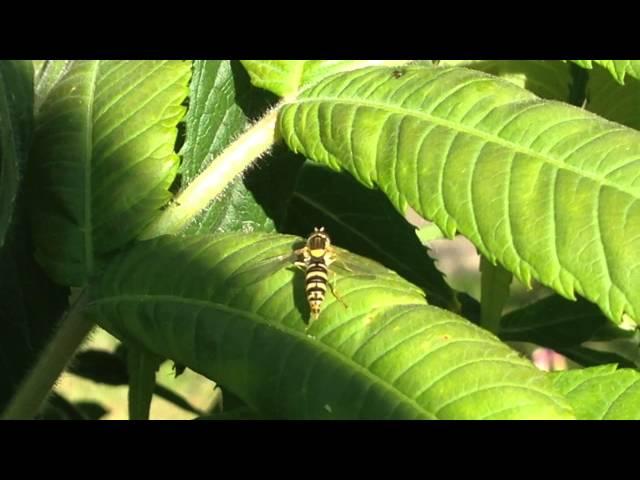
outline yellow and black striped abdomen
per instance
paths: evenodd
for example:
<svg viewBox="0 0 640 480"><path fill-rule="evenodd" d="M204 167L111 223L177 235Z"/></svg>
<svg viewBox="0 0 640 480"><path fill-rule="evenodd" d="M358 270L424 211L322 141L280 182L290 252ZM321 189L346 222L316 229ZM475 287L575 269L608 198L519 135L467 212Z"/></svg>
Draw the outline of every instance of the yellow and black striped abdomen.
<svg viewBox="0 0 640 480"><path fill-rule="evenodd" d="M306 270L306 275L305 288L308 302L310 306L311 314L313 319L317 319L320 312L320 308L325 296L328 279L328 269L323 257L316 259L312 259L308 264Z"/></svg>

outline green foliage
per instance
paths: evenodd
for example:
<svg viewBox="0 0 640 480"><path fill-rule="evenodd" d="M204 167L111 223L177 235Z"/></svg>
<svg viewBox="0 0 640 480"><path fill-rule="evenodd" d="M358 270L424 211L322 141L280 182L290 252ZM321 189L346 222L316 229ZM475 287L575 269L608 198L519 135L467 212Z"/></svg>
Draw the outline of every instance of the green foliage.
<svg viewBox="0 0 640 480"><path fill-rule="evenodd" d="M285 141L292 149L336 170L346 170L367 187L377 187L386 194L399 212L404 213L409 206L435 223L451 238L457 231L467 236L492 263L498 261L528 286L533 278L573 300L575 290L596 303L613 321L620 322L624 313L637 320L640 314L640 271L637 253L640 249L639 191L636 185L640 133L562 103L542 101L527 91L493 77L460 68L411 68L398 78L389 68L370 68L332 76L316 84L283 107L278 123Z"/></svg>
<svg viewBox="0 0 640 480"><path fill-rule="evenodd" d="M0 65L0 412L5 407L25 375L33 365L38 355L48 340L58 319L67 304L67 289L55 286L34 261L32 254L32 241L28 226L25 183L28 174L27 155L32 134L33 113L33 72L30 62L20 61L2 61Z"/></svg>
<svg viewBox="0 0 640 480"><path fill-rule="evenodd" d="M552 375L553 382L558 391L565 395L574 408L578 419L588 420L605 419L609 420L636 419L640 418L640 374L637 370L625 369L617 370L615 365L606 365L602 366L556 373Z"/></svg>
<svg viewBox="0 0 640 480"><path fill-rule="evenodd" d="M124 343L122 354L88 351L71 363L71 372L100 383L129 386L130 418L147 418L153 395L161 396L201 419L297 418L362 419L640 418L638 391L640 293L640 147L637 61L441 61L438 67L430 61L226 61L44 61L0 63L0 405L6 418L31 418L75 350L93 319ZM303 272L293 266L292 254L318 226L325 226L341 259L329 266L329 285L319 318L311 322ZM465 235L482 255L482 303L452 288L430 255L430 241ZM181 396L156 384L155 371L165 359L200 373L216 383L212 411L202 412ZM107 411L97 403L73 403L54 393L37 418L98 419ZM503 315L512 274L528 287L536 280L554 292ZM568 372L545 373L511 347L529 351L537 345L560 352L573 361ZM62 321L79 339L46 343L67 302L70 285L87 305L72 302Z"/></svg>
<svg viewBox="0 0 640 480"><path fill-rule="evenodd" d="M294 272L285 269L260 282L233 287L229 280L234 273L248 263L286 253L295 245L295 237L232 234L216 236L196 236L185 239L166 237L142 243L112 263L97 286L90 306L102 326L117 335L140 344L158 355L170 357L211 378L219 379L255 410L276 418L518 418L571 418L570 410L548 385L546 376L487 332L449 312L427 306L419 290L386 269L368 264L377 274L375 280L363 281L361 275L346 273L335 279L335 287L348 307L330 297L319 320L305 329L308 312ZM150 266L142 271L137 267L142 264ZM353 256L354 263L365 262Z"/></svg>
<svg viewBox="0 0 640 480"><path fill-rule="evenodd" d="M584 68L589 69L593 68L594 65L599 65L605 68L614 79L621 84L625 83L625 78L627 75L640 80L640 60L574 60L574 63Z"/></svg>
<svg viewBox="0 0 640 480"><path fill-rule="evenodd" d="M83 285L94 270L94 264L133 239L170 199L169 189L178 168L178 156L173 152L177 131L176 126L186 110L180 105L186 97L190 68L190 62L75 61L51 89L39 111L32 154L35 181L34 190L39 193L34 199L32 219L37 258L54 280L65 285Z"/></svg>

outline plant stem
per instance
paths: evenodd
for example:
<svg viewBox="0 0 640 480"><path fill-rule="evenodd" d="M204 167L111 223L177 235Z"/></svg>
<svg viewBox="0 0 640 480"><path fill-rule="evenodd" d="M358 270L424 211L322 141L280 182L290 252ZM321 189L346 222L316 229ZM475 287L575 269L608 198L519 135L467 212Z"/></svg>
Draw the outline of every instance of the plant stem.
<svg viewBox="0 0 640 480"><path fill-rule="evenodd" d="M508 271L499 265L493 265L482 255L481 260L480 269L482 273L481 280L481 326L486 329L497 335L499 331L502 312L509 297L510 285L512 281L513 275Z"/></svg>
<svg viewBox="0 0 640 480"><path fill-rule="evenodd" d="M138 238L147 239L160 235L177 233L185 226L218 195L222 192L235 177L248 167L261 155L268 151L277 139L275 127L278 111L277 107L265 115L262 119L253 125L216 158L175 200ZM76 351L95 325L82 314L87 301L87 292L85 288L61 321L60 327L3 414L3 419L29 419L35 417L56 381L65 369Z"/></svg>
<svg viewBox="0 0 640 480"><path fill-rule="evenodd" d="M61 322L60 327L39 357L36 364L20 387L3 414L3 419L31 419L37 414L55 382L65 369L79 346L94 327L94 323L82 314L87 301L87 293L85 289L70 308L66 316Z"/></svg>
<svg viewBox="0 0 640 480"><path fill-rule="evenodd" d="M225 189L236 176L240 174L260 156L265 153L273 146L277 139L275 126L279 108L276 107L265 115L262 119L254 124L226 149L195 179L182 191L159 217L145 229L138 238L142 240L165 234L177 234L201 211Z"/></svg>

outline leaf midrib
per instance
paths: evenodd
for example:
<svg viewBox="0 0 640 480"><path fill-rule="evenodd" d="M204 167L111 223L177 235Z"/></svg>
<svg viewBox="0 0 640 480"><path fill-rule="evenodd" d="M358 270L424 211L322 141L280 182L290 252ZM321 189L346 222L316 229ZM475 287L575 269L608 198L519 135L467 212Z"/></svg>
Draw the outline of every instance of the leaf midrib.
<svg viewBox="0 0 640 480"><path fill-rule="evenodd" d="M388 391L396 398L411 406L417 411L428 418L434 419L438 418L434 414L428 411L414 400L395 387L384 379L375 375L363 366L316 338L311 339L305 334L297 330L287 328L282 325L269 322L259 315L222 304L206 300L183 298L178 296L165 294L159 295L141 294L133 295L116 295L90 302L87 307L92 307L121 302L137 302L142 303L164 301L211 308L226 311L246 320L254 320L258 323L267 326L305 342L313 348L317 348L343 363L350 365L354 370L359 372L376 384Z"/></svg>
<svg viewBox="0 0 640 480"><path fill-rule="evenodd" d="M422 112L399 106L376 101L324 96L317 96L312 98L298 98L285 104L284 107L315 103L332 102L359 107L371 107L403 115L411 116L417 119L433 123L433 124L478 137L488 142L492 142L517 153L525 154L557 168L571 172L577 175L594 181L602 186L606 186L625 193L637 199L640 199L640 194L592 173L584 171L548 156L543 155L532 150L481 130L467 126ZM610 133L617 130L626 131L627 129L622 127L605 133ZM591 120L586 117L576 117L575 120ZM549 101L548 103L557 103Z"/></svg>

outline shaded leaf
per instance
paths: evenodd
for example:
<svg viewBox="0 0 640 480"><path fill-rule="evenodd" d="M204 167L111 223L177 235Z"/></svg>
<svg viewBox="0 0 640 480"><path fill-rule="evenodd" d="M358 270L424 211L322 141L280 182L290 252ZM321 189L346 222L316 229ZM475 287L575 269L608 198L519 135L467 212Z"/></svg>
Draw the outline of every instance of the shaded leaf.
<svg viewBox="0 0 640 480"><path fill-rule="evenodd" d="M32 71L30 62L5 60L0 62L0 248L2 247L13 218L20 186L25 174L27 155L32 134L33 116L33 94Z"/></svg>
<svg viewBox="0 0 640 480"><path fill-rule="evenodd" d="M301 240L294 237L260 234L231 234L215 236L163 237L141 243L112 263L96 286L90 310L110 333L142 344L147 350L174 360L232 389L253 411L274 418L572 418L564 399L552 392L545 374L490 334L450 312L426 305L420 290L388 270L362 258L342 252L355 263L364 262L377 273L376 280L366 280L361 275L344 273L335 277L335 285L347 307L328 294L320 318L305 330L308 315L301 274L285 268L261 281L234 288L229 285L230 276L255 262L287 253Z"/></svg>
<svg viewBox="0 0 640 480"><path fill-rule="evenodd" d="M587 109L608 119L636 129L640 129L640 80L632 77L627 78L624 85L620 85L603 67L596 66L590 74L587 88L588 102Z"/></svg>
<svg viewBox="0 0 640 480"><path fill-rule="evenodd" d="M617 328L607 320L597 306L581 298L574 303L556 295L552 295L520 309L508 313L501 320L499 336L502 340L530 342L556 351L584 366L591 366L614 362L624 366L633 367L634 363L615 353L597 351L581 345L585 342L596 339L609 340L616 338L630 338L634 333Z"/></svg>
<svg viewBox="0 0 640 480"><path fill-rule="evenodd" d="M235 139L248 125L250 117L265 109L272 97L265 92L257 90L251 86L246 72L235 62L215 60L194 62L194 75L191 85L190 108L186 118L186 140L183 150L183 161L181 167L183 188ZM265 176L263 168L255 168L241 177L236 178L228 187L206 210L202 211L182 233L186 235L205 233L236 231L274 231L274 223L269 211L258 202L255 195L248 186L248 182L261 182ZM277 196L278 190L270 190L271 196Z"/></svg>
<svg viewBox="0 0 640 480"><path fill-rule="evenodd" d="M455 66L461 66L485 72L502 78L530 91L543 98L565 101L569 98L571 82L570 65L563 61L535 60L473 60L471 61L446 61L442 65Z"/></svg>
<svg viewBox="0 0 640 480"><path fill-rule="evenodd" d="M32 218L37 258L54 280L65 285L82 285L94 269L94 264L131 240L154 218L171 197L169 190L178 166L178 159L173 150L177 132L176 125L185 113L181 104L186 96L191 63L180 61L74 61L52 89L40 109L32 154L35 172Z"/></svg>
<svg viewBox="0 0 640 480"><path fill-rule="evenodd" d="M53 285L34 261L32 255L33 248L27 220L25 198L25 184L28 173L27 162L27 153L32 132L33 93L33 73L30 62L0 61L0 68L0 389L0 412L5 407L50 337L57 321L67 304L67 290Z"/></svg>
<svg viewBox="0 0 640 480"><path fill-rule="evenodd" d="M156 372L162 362L161 358L146 351L142 348L129 346L128 351L128 358L127 364L129 376L129 390L128 394L129 408L129 418L135 420L149 420L150 407L155 387Z"/></svg>
<svg viewBox="0 0 640 480"><path fill-rule="evenodd" d="M336 170L346 170L367 187L379 187L401 213L410 206L425 218L434 221L450 238L459 230L492 262L498 261L527 286L534 278L572 300L576 291L599 305L608 317L619 323L625 312L637 322L640 315L640 214L637 162L640 157L640 133L607 121L588 112L561 103L545 101L505 81L463 68L413 68L397 79L389 68L371 68L332 76L319 82L283 107L279 117L279 129L291 149Z"/></svg>
<svg viewBox="0 0 640 480"><path fill-rule="evenodd" d="M609 73L618 83L623 84L625 83L625 77L628 75L636 79L640 79L640 60L573 60L574 63L586 69L592 69L594 65L599 65L605 68Z"/></svg>
<svg viewBox="0 0 640 480"><path fill-rule="evenodd" d="M64 75L73 62L62 60L45 60L47 61L34 62L34 86L35 100L34 111L38 112L43 102L53 87Z"/></svg>
<svg viewBox="0 0 640 480"><path fill-rule="evenodd" d="M555 388L565 395L575 410L578 419L591 420L599 419L610 420L640 420L640 371L629 369L616 369L616 365L607 365L605 366L559 372L551 374Z"/></svg>
<svg viewBox="0 0 640 480"><path fill-rule="evenodd" d="M129 381L129 376L126 363L119 355L106 351L90 349L79 352L74 358L73 362L68 371L73 374L93 381L97 383L116 386L117 385L127 385ZM199 409L190 404L187 400L175 392L161 385L156 384L153 391L154 394L183 409L198 414L202 413Z"/></svg>
<svg viewBox="0 0 640 480"><path fill-rule="evenodd" d="M301 170L287 213L286 231L305 237L316 227L324 226L329 233L334 244L378 261L425 290L429 303L451 309L455 308L456 303L453 292L443 279L443 274L437 270L432 259L427 255L427 247L421 245L414 227L400 216L385 196L380 192L365 189L348 175L340 174L307 162Z"/></svg>
<svg viewBox="0 0 640 480"><path fill-rule="evenodd" d="M574 302L556 295L552 295L525 307L508 313L502 318L499 336L503 340L532 342L553 349L578 345L582 343L593 339L605 329L617 332L616 338L620 338L632 336L633 332L627 332L611 325L604 316L597 306L581 298Z"/></svg>
<svg viewBox="0 0 640 480"><path fill-rule="evenodd" d="M280 96L284 96L294 93L303 86L335 73L384 63L383 61L367 60L354 61L350 60L241 60L242 64L249 74L251 81L254 86L268 90Z"/></svg>

